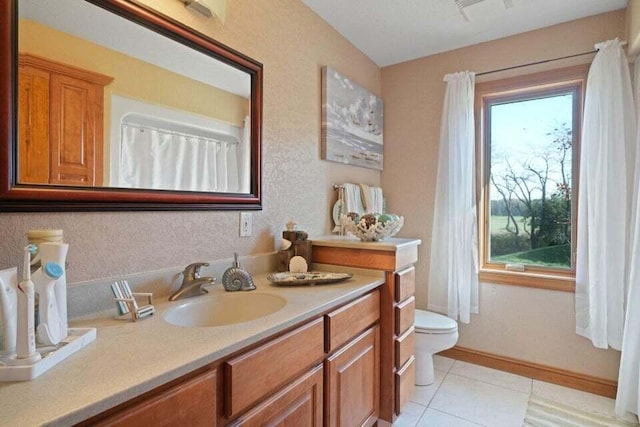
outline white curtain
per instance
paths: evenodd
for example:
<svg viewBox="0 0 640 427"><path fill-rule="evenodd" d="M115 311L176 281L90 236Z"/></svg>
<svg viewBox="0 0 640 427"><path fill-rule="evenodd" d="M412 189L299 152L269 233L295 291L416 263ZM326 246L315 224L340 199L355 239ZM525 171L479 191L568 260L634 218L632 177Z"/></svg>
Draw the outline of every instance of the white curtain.
<svg viewBox="0 0 640 427"><path fill-rule="evenodd" d="M629 256L629 275L625 323L622 344L622 353L618 381L618 385L615 409L617 414L622 417L626 412L640 414L640 149L636 152L635 169L635 182L631 225L630 242L631 248ZM635 74L634 84L636 105L640 105L640 59L636 59L634 66ZM640 125L636 135L636 144L640 144ZM640 115L640 108L636 109L636 120Z"/></svg>
<svg viewBox="0 0 640 427"><path fill-rule="evenodd" d="M428 309L445 314L464 323L470 323L470 313L478 313L477 217L476 212L474 98L475 76L471 71L445 75L444 81L447 82L441 126L434 218L431 249Z"/></svg>
<svg viewBox="0 0 640 427"><path fill-rule="evenodd" d="M141 127L136 125L122 124L120 169L120 186L124 187L213 192L237 192L239 187L237 148L237 142L167 131L150 127Z"/></svg>
<svg viewBox="0 0 640 427"><path fill-rule="evenodd" d="M596 347L603 348L610 346L616 349L621 349L624 318L627 271L626 259L629 248L629 224L635 154L635 122L634 107L628 62L618 39L596 44L597 53L589 71L585 100L584 119L580 161L576 277L576 333L590 339Z"/></svg>

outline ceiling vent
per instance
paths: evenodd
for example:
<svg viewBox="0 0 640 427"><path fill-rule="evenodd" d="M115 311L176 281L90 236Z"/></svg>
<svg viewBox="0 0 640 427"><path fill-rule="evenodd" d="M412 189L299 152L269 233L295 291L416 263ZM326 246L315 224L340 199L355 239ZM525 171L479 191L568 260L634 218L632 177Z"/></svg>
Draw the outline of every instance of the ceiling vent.
<svg viewBox="0 0 640 427"><path fill-rule="evenodd" d="M514 6L513 0L454 0L454 2L465 21L469 22L488 18L495 17L497 13L504 12L504 10L511 8Z"/></svg>

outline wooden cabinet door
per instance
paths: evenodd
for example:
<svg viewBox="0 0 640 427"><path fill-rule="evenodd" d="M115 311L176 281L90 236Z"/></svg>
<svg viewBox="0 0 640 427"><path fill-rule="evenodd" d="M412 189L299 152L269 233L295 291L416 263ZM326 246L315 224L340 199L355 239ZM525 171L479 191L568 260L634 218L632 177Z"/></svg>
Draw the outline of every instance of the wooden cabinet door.
<svg viewBox="0 0 640 427"><path fill-rule="evenodd" d="M112 81L110 77L36 56L20 52L19 60L18 129L19 150L18 183L60 184L88 186L101 186L103 179L103 169L104 87Z"/></svg>
<svg viewBox="0 0 640 427"><path fill-rule="evenodd" d="M323 369L320 365L298 379L278 393L253 409L246 414L230 424L230 426L257 427L321 427L323 423Z"/></svg>
<svg viewBox="0 0 640 427"><path fill-rule="evenodd" d="M103 154L103 88L92 83L69 76L55 74L51 75L50 91L51 110L50 119L50 183L89 186L98 186L102 184Z"/></svg>
<svg viewBox="0 0 640 427"><path fill-rule="evenodd" d="M215 427L217 418L216 403L216 370L211 370L170 388L156 395L143 400L138 403L111 416L90 424L96 426L110 426L143 427L149 426L160 427L184 426L195 427Z"/></svg>
<svg viewBox="0 0 640 427"><path fill-rule="evenodd" d="M22 184L33 183L44 184L49 182L49 73L30 66L19 66L18 111L18 183Z"/></svg>
<svg viewBox="0 0 640 427"><path fill-rule="evenodd" d="M380 373L379 332L379 326L376 325L363 333L325 361L325 368L327 380L325 394L326 405L325 420L327 426L338 427L372 426L377 420L379 413L379 377Z"/></svg>

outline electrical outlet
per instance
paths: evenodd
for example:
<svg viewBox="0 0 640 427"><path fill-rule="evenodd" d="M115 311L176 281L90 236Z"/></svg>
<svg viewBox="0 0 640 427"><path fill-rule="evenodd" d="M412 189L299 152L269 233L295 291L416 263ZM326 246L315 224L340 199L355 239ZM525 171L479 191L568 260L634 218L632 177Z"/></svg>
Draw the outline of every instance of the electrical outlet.
<svg viewBox="0 0 640 427"><path fill-rule="evenodd" d="M248 237L252 235L252 214L249 212L240 212L240 237Z"/></svg>

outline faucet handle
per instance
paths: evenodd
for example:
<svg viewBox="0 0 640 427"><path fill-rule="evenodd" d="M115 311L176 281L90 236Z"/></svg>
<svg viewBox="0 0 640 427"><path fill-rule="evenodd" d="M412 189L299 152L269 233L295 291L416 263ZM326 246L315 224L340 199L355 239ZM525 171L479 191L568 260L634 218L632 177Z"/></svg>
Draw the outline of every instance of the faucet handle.
<svg viewBox="0 0 640 427"><path fill-rule="evenodd" d="M189 265L184 269L183 274L185 278L192 279L196 279L200 278L200 268L203 266L209 266L209 263L203 262L197 262Z"/></svg>

